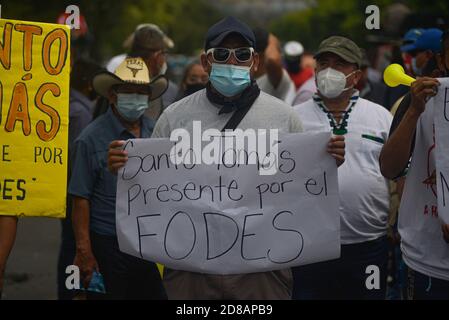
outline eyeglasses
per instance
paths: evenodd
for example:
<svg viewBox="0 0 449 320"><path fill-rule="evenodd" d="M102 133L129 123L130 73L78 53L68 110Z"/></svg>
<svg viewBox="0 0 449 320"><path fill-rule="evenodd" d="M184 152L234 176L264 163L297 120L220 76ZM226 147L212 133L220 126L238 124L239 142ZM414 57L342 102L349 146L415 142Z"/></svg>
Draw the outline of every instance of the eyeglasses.
<svg viewBox="0 0 449 320"><path fill-rule="evenodd" d="M242 63L247 62L250 60L255 50L251 47L242 47L240 48L231 49L227 48L211 48L206 51L206 54L212 53L212 55L213 59L217 62L224 63L228 61L232 53L238 62Z"/></svg>

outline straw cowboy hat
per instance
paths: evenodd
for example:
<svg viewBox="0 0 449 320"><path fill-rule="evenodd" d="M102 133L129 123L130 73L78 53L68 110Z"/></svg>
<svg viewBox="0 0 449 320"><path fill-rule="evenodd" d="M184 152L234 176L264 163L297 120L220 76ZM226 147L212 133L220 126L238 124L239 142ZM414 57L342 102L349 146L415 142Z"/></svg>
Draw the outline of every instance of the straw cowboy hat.
<svg viewBox="0 0 449 320"><path fill-rule="evenodd" d="M96 75L93 80L93 86L96 92L104 97L108 97L109 91L114 85L129 84L135 85L138 87L147 89L150 96L150 100L156 99L164 93L168 87L168 79L161 75L151 78L149 70L142 58L138 57L127 57L117 68L114 73L103 71Z"/></svg>

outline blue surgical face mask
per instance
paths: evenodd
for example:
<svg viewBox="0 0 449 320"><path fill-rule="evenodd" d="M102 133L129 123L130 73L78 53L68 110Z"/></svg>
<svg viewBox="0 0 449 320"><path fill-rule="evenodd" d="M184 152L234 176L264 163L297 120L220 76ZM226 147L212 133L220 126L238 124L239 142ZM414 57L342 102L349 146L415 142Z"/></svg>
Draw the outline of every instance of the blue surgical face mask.
<svg viewBox="0 0 449 320"><path fill-rule="evenodd" d="M422 76L422 74L423 68L418 68L416 62L416 57L413 57L411 62L412 70L415 76Z"/></svg>
<svg viewBox="0 0 449 320"><path fill-rule="evenodd" d="M250 72L251 66L248 67L244 66L239 66L228 64L222 64L212 63L212 69L210 75L210 81L212 85L218 92L227 97L231 97L236 95L240 93L250 85L251 81L250 76Z"/></svg>
<svg viewBox="0 0 449 320"><path fill-rule="evenodd" d="M144 114L145 110L149 107L148 96L143 94L131 93L117 93L117 110L124 119L133 122L137 120Z"/></svg>

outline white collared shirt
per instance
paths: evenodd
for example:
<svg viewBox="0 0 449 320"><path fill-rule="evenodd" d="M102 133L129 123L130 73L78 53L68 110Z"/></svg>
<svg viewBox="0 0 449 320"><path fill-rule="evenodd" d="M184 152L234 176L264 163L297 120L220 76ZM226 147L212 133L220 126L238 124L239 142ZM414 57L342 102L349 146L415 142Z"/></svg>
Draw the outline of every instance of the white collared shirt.
<svg viewBox="0 0 449 320"><path fill-rule="evenodd" d="M341 244L352 244L374 240L386 234L389 205L389 196L388 181L381 175L378 158L382 147L388 136L392 118L391 114L384 107L359 97L357 90L351 99L356 101L349 116L347 128L348 132L345 136L346 147L345 162L338 168L340 203L341 227ZM332 131L329 119L326 114L313 99L311 99L294 107L300 118L305 132L327 132Z"/></svg>

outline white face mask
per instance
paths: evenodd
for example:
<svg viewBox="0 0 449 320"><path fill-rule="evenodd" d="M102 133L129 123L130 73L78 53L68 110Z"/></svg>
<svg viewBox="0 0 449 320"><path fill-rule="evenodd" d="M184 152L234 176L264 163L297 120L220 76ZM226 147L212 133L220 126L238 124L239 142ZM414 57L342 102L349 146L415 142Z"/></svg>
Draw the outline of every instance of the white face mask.
<svg viewBox="0 0 449 320"><path fill-rule="evenodd" d="M328 98L334 98L339 96L342 92L353 88L353 86L345 89L346 83L346 79L358 70L351 73L346 76L344 73L329 67L318 73L316 77L318 90L324 96Z"/></svg>

